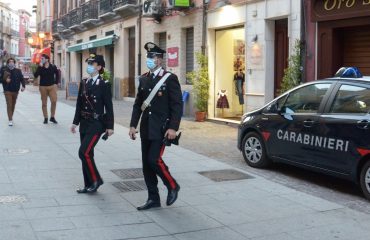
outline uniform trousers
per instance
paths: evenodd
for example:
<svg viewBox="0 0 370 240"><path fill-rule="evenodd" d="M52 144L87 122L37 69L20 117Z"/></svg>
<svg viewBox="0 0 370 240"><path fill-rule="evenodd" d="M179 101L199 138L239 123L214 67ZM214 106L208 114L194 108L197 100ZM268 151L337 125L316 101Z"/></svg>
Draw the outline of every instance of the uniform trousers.
<svg viewBox="0 0 370 240"><path fill-rule="evenodd" d="M82 127L83 131L80 131L80 135L81 145L79 149L79 157L81 160L85 187L90 187L93 183L101 180L101 177L95 163L94 156L94 149L99 140L102 133L102 123L97 120L92 120L86 121L81 122L80 130Z"/></svg>
<svg viewBox="0 0 370 240"><path fill-rule="evenodd" d="M162 140L155 140L141 139L142 155L143 172L146 185L148 189L148 199L155 201L160 201L158 190L158 181L157 176L159 176L168 190L176 189L178 185L176 181L172 176L169 171L168 166L164 162L162 158L165 148Z"/></svg>

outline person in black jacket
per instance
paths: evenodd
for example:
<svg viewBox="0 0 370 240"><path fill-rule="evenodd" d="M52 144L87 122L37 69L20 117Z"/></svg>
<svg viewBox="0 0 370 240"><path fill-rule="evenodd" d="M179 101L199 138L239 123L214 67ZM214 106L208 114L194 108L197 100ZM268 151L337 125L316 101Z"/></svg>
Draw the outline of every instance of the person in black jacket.
<svg viewBox="0 0 370 240"><path fill-rule="evenodd" d="M144 210L161 206L157 185L158 185L157 175L161 178L168 190L167 200L166 205L171 205L176 201L180 187L176 181L171 175L167 166L162 159L165 147L164 140L168 139L172 140L176 138L179 127L182 114L182 94L180 85L176 75L168 72L161 66L165 52L153 43L148 42L144 47L147 51L147 66L150 71L140 77L138 90L132 113L129 135L132 140L136 140L136 129L141 116L140 134L141 138L143 172L148 191L148 197L147 201L144 205L137 208L139 210ZM166 81L162 84L151 102L146 104L145 110L143 104L158 82L168 74L170 74Z"/></svg>
<svg viewBox="0 0 370 240"><path fill-rule="evenodd" d="M57 84L60 88L60 83L59 72L56 66L50 63L50 58L47 54L42 54L41 61L39 66L34 74L35 79L40 76L40 80L39 89L41 97L42 103L42 109L44 117L44 124L47 124L48 122L47 99L50 98L51 104L51 114L50 121L56 124L58 123L55 118L56 107L57 101Z"/></svg>
<svg viewBox="0 0 370 240"><path fill-rule="evenodd" d="M82 167L84 179L84 187L77 190L78 193L91 193L96 192L99 187L103 184L103 180L100 175L95 164L94 157L94 149L104 131L107 137L113 135L114 117L110 84L107 80L106 83L100 75L104 73L105 62L103 56L99 55L91 54L89 58L86 60L88 64L87 71L90 77L81 81L76 105L76 109L71 132L76 134L76 128L78 124L79 126L81 145L79 149L79 156L82 162Z"/></svg>
<svg viewBox="0 0 370 240"><path fill-rule="evenodd" d="M21 70L15 67L16 62L14 58L9 58L7 61L7 65L1 68L0 73L0 81L2 81L5 96L7 105L7 111L9 123L8 126L13 126L13 116L18 95L20 88L22 92L25 90L25 82Z"/></svg>

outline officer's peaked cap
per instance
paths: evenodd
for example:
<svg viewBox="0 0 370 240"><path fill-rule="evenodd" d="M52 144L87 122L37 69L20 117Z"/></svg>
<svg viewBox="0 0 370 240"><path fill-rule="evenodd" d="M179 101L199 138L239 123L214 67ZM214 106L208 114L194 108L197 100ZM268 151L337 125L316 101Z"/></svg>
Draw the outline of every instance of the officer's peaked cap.
<svg viewBox="0 0 370 240"><path fill-rule="evenodd" d="M158 46L155 44L151 42L147 42L144 46L144 47L148 53L159 54L157 55L162 55L166 53L166 51L162 49Z"/></svg>
<svg viewBox="0 0 370 240"><path fill-rule="evenodd" d="M85 62L92 63L96 62L99 65L103 67L105 67L105 61L103 56L102 55L90 54L89 58L87 58Z"/></svg>

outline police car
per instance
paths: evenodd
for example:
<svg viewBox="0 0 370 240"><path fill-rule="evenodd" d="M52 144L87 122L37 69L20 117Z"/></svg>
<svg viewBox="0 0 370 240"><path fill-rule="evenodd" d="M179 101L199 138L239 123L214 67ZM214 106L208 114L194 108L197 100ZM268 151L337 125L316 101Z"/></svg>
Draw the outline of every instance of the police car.
<svg viewBox="0 0 370 240"><path fill-rule="evenodd" d="M259 168L266 167L273 162L282 162L336 176L350 180L359 184L365 197L370 201L370 77L365 77L354 67L340 68L335 77L307 83L299 86L283 94L260 109L244 115L238 130L238 147L242 152L244 158L248 165Z"/></svg>

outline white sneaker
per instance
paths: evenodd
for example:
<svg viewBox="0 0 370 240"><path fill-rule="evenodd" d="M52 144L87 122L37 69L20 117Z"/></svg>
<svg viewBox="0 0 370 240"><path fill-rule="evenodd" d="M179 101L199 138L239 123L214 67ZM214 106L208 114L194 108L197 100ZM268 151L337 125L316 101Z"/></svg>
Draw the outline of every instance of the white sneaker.
<svg viewBox="0 0 370 240"><path fill-rule="evenodd" d="M9 121L8 126L13 126L13 121Z"/></svg>

